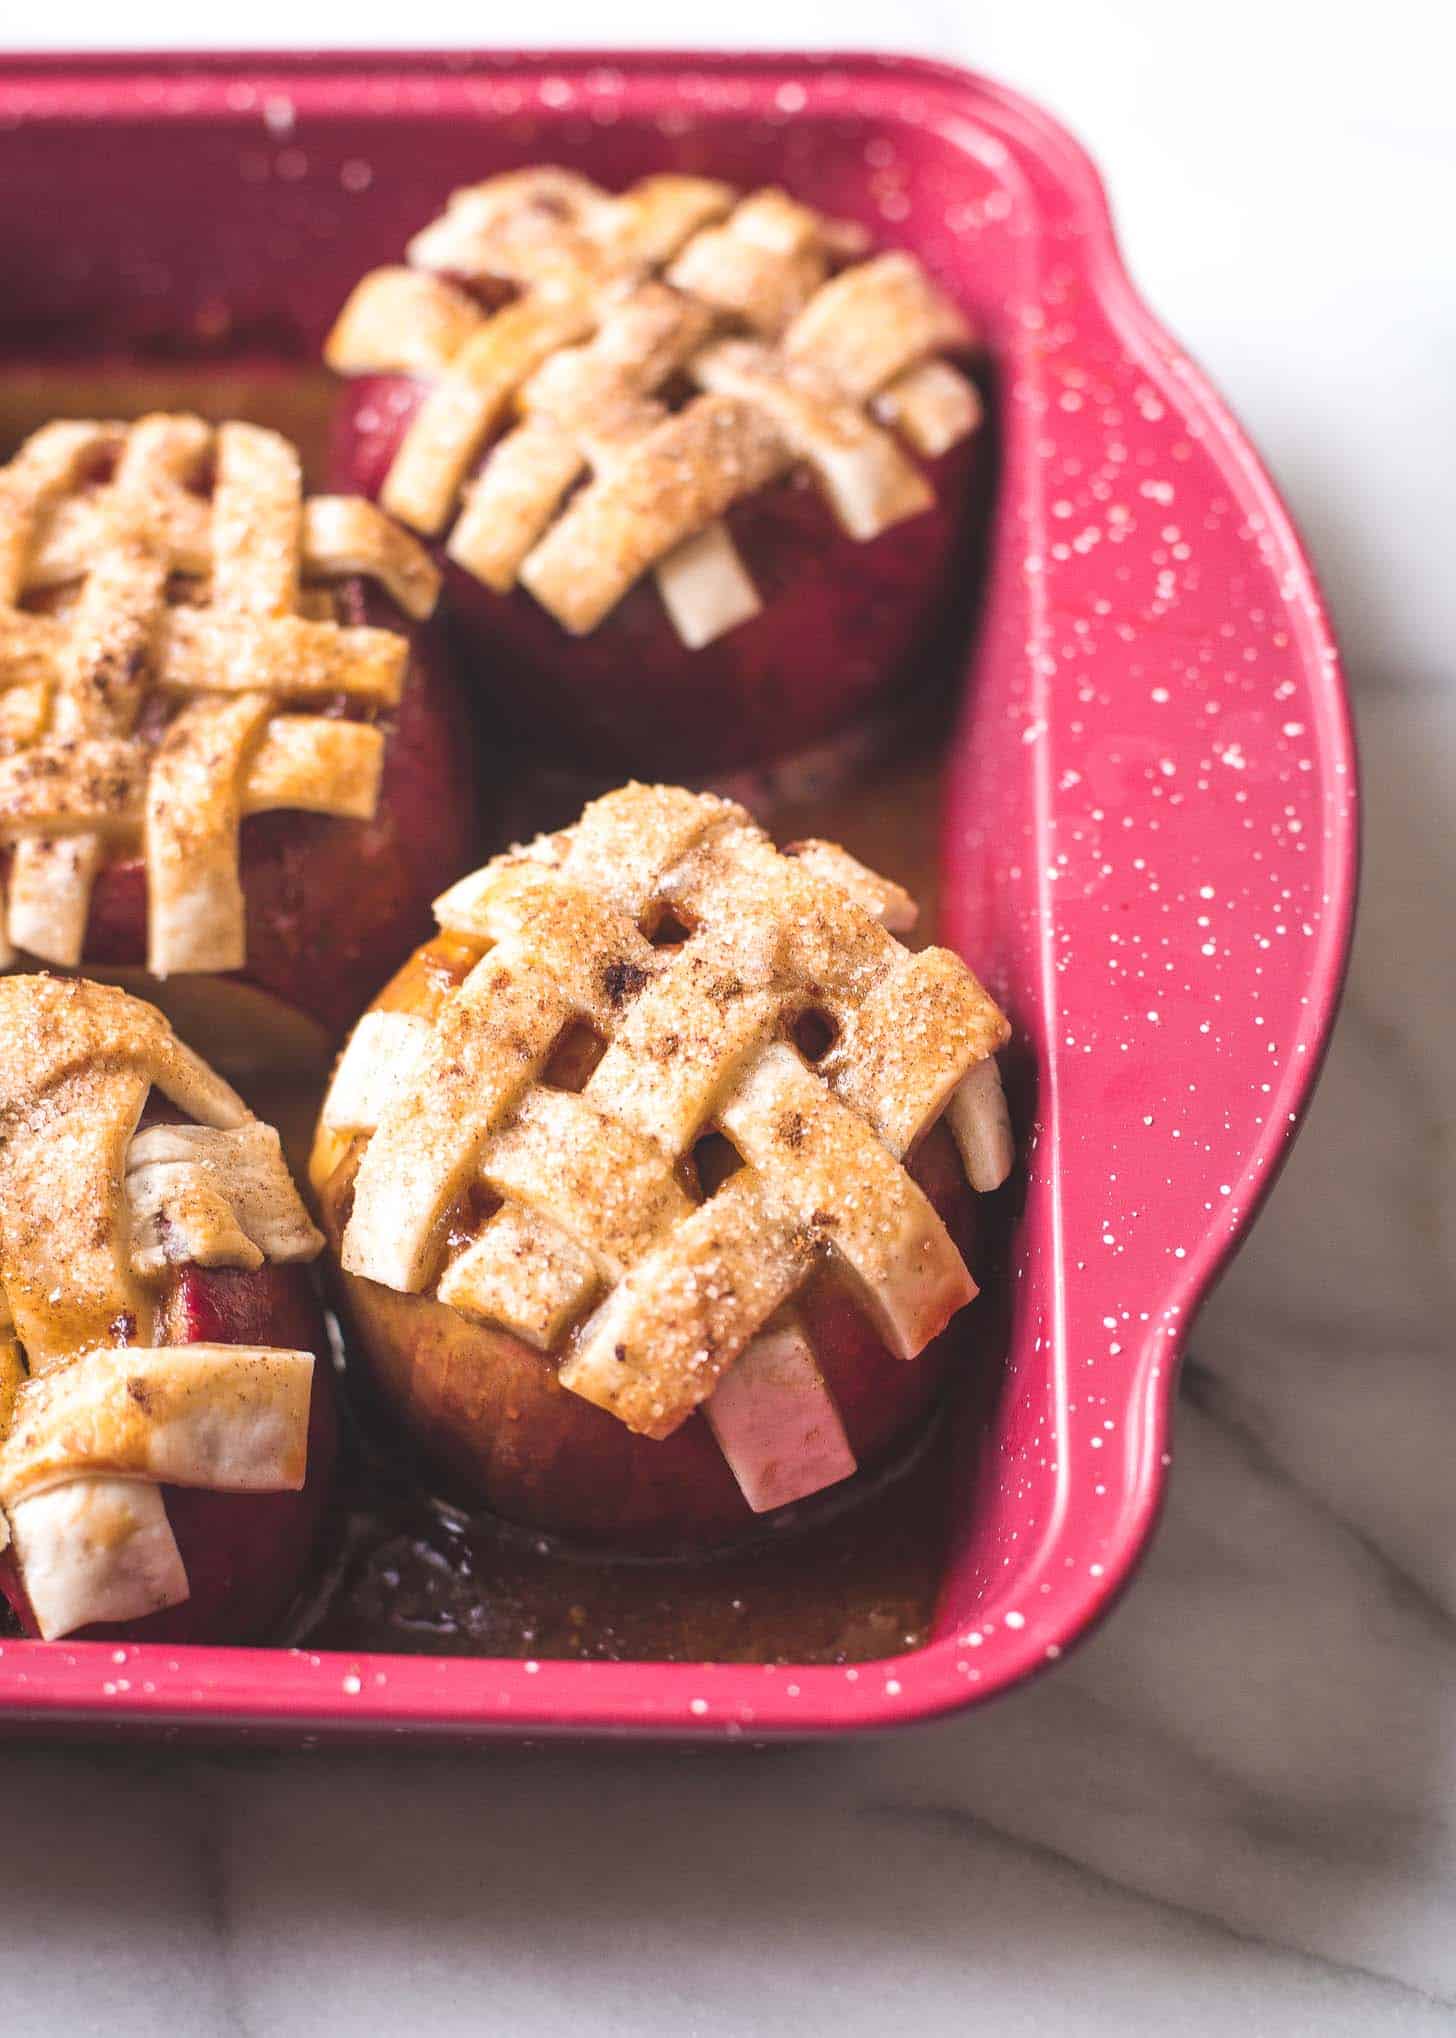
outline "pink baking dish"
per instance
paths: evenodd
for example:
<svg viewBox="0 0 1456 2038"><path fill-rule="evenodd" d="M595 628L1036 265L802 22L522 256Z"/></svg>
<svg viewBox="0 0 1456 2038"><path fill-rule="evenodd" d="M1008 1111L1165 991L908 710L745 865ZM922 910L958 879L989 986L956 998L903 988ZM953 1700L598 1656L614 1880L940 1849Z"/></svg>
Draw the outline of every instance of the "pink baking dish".
<svg viewBox="0 0 1456 2038"><path fill-rule="evenodd" d="M1017 1022L1012 1072L1024 1154L1024 1196L1011 1247L1004 1374L991 1408L961 1422L953 1547L930 1646L858 1668L575 1663L18 1643L0 1644L0 1724L21 1727L318 1735L777 1737L891 1727L983 1701L1046 1667L1087 1630L1131 1578L1166 1485L1177 1368L1197 1306L1245 1232L1296 1132L1336 1010L1351 929L1357 863L1356 770L1336 651L1308 563L1277 494L1230 415L1129 286L1094 168L1039 109L979 77L922 63L876 57L395 56L24 60L0 69L0 204L8 280L0 343L77 351L175 336L308 355L361 268L392 253L452 186L520 161L565 160L615 184L665 164L773 181L916 249L981 323L993 363L1002 470L988 581L950 766L944 836L948 937L965 945Z"/></svg>

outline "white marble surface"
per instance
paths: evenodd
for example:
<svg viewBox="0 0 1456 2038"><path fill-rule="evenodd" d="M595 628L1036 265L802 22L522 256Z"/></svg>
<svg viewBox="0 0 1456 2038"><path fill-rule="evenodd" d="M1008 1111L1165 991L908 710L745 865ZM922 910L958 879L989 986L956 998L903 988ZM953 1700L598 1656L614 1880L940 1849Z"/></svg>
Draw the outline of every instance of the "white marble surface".
<svg viewBox="0 0 1456 2038"><path fill-rule="evenodd" d="M900 43L994 70L1056 106L1106 166L1135 274L1252 425L1313 541L1343 628L1363 724L1370 834L1364 918L1349 1004L1311 1124L1256 1235L1197 1327L1167 1519L1139 1584L1104 1630L1052 1678L986 1712L882 1745L753 1755L574 1752L266 1758L0 1751L0 2026L8 2033L477 2033L872 2033L895 2019L931 2033L1409 2034L1456 2030L1456 1357L1452 1336L1456 965L1447 932L1456 877L1451 328L1456 320L1456 163L1444 5L1168 7L1165 0L966 7L914 0L892 19L867 5L629 3L608 19L572 0L539 0L529 22L538 41ZM388 31L305 0L253 0L246 26L219 16L215 40L364 42ZM122 16L77 0L12 23L7 0L0 42L115 43ZM195 40L196 14L163 0L134 0L123 29L142 45ZM463 41L459 9L421 0L391 30L418 43Z"/></svg>

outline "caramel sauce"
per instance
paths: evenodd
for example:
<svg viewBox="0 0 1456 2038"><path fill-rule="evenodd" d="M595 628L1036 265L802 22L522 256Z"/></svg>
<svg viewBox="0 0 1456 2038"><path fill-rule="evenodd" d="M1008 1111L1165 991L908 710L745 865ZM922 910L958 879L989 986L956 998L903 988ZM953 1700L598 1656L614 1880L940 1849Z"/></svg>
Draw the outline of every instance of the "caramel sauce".
<svg viewBox="0 0 1456 2038"><path fill-rule="evenodd" d="M634 1559L583 1551L486 1515L467 1516L429 1499L407 1469L391 1464L378 1445L355 1435L335 1512L324 1576L300 1607L285 1640L313 1649L549 1659L856 1663L923 1646L929 1635L946 1536L947 1425L940 1423L892 1468L782 1514L743 1547L711 1555Z"/></svg>

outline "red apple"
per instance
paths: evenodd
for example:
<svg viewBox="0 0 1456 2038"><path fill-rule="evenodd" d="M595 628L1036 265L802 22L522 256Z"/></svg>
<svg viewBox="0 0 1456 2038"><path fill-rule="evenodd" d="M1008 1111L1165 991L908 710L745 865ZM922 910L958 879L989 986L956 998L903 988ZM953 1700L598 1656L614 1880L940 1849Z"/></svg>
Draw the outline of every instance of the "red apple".
<svg viewBox="0 0 1456 2038"><path fill-rule="evenodd" d="M476 1325L437 1301L340 1274L340 1300L351 1329L350 1360L391 1427L402 1427L420 1446L442 1493L468 1507L485 1506L513 1520L597 1544L650 1550L732 1541L755 1521L701 1412L662 1442L646 1438L559 1385L555 1360L502 1331ZM860 1467L874 1466L908 1438L930 1409L949 1366L966 1361L976 1319L964 1313L914 1362L894 1358L851 1294L827 1269L798 1298L807 1331ZM975 1201L948 1133L938 1127L923 1141L910 1166L970 1265L974 1263ZM380 1008L430 1013L469 963L461 946L441 938L417 953L375 1002ZM351 1204L353 1178L362 1142L319 1131L310 1167L323 1222L336 1256Z"/></svg>
<svg viewBox="0 0 1456 2038"><path fill-rule="evenodd" d="M163 1298L158 1315L157 1342L262 1344L315 1352L306 1484L299 1492L242 1495L164 1486L167 1513L191 1587L187 1601L131 1623L97 1625L78 1631L74 1639L243 1644L266 1639L300 1589L317 1544L320 1519L331 1485L337 1442L336 1406L329 1350L311 1276L301 1267L268 1264L255 1272L180 1268ZM37 1631L9 1550L0 1559L0 1589L29 1635Z"/></svg>
<svg viewBox="0 0 1456 2038"><path fill-rule="evenodd" d="M447 598L474 687L500 719L550 756L607 779L628 774L698 780L790 756L844 731L878 706L924 690L947 619L964 587L986 470L978 438L969 437L925 469L937 495L934 507L861 544L847 536L808 477L800 473L741 502L725 518L763 604L757 615L698 650L684 646L649 575L588 636L572 637L522 588L502 597L442 556ZM337 486L376 497L427 385L397 374L354 378L343 391L335 424L333 470Z"/></svg>

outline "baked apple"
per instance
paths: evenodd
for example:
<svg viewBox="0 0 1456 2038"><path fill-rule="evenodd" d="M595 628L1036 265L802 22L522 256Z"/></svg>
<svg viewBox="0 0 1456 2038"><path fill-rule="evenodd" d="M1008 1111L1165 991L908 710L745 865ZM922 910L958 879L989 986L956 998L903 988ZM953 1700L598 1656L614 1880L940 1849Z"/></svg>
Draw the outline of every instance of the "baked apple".
<svg viewBox="0 0 1456 2038"><path fill-rule="evenodd" d="M960 959L943 950L907 951L893 934L914 916L907 895L830 843L801 843L780 854L742 808L710 795L633 785L592 804L573 828L496 859L436 902L441 933L410 960L355 1028L326 1097L310 1169L353 1337L350 1356L390 1415L421 1444L448 1498L591 1542L654 1549L731 1541L761 1515L822 1490L892 1452L930 1408L946 1369L964 1360L976 1191L998 1186L1010 1165L1010 1138L994 1060L1007 1023Z"/></svg>
<svg viewBox="0 0 1456 2038"><path fill-rule="evenodd" d="M276 1132L252 1116L231 1088L173 1035L160 1012L112 987L66 978L18 975L0 981L0 1272L5 1319L0 1347L0 1589L30 1635L243 1642L264 1638L295 1596L313 1553L335 1453L335 1411L322 1315L306 1266L322 1245L287 1173Z"/></svg>
<svg viewBox="0 0 1456 2038"><path fill-rule="evenodd" d="M440 869L468 864L475 833L471 722L431 617L439 578L423 548L362 499L303 498L298 455L285 439L256 427L159 414L131 424L58 422L35 433L0 477L0 844L6 851L4 933L11 951L60 968L86 967L159 996L187 1034L228 1067L321 1063L372 988L422 934Z"/></svg>
<svg viewBox="0 0 1456 2038"><path fill-rule="evenodd" d="M945 358L974 344L970 324L906 252L867 257L866 236L769 189L744 197L709 179L658 175L613 198L574 172L539 168L457 191L444 214L409 244L409 266L372 271L357 287L328 340L327 361L348 378L335 429L335 476L443 546L450 605L493 715L549 754L601 775L628 769L714 778L821 745L912 684L957 583L970 530L979 400L972 384Z"/></svg>

